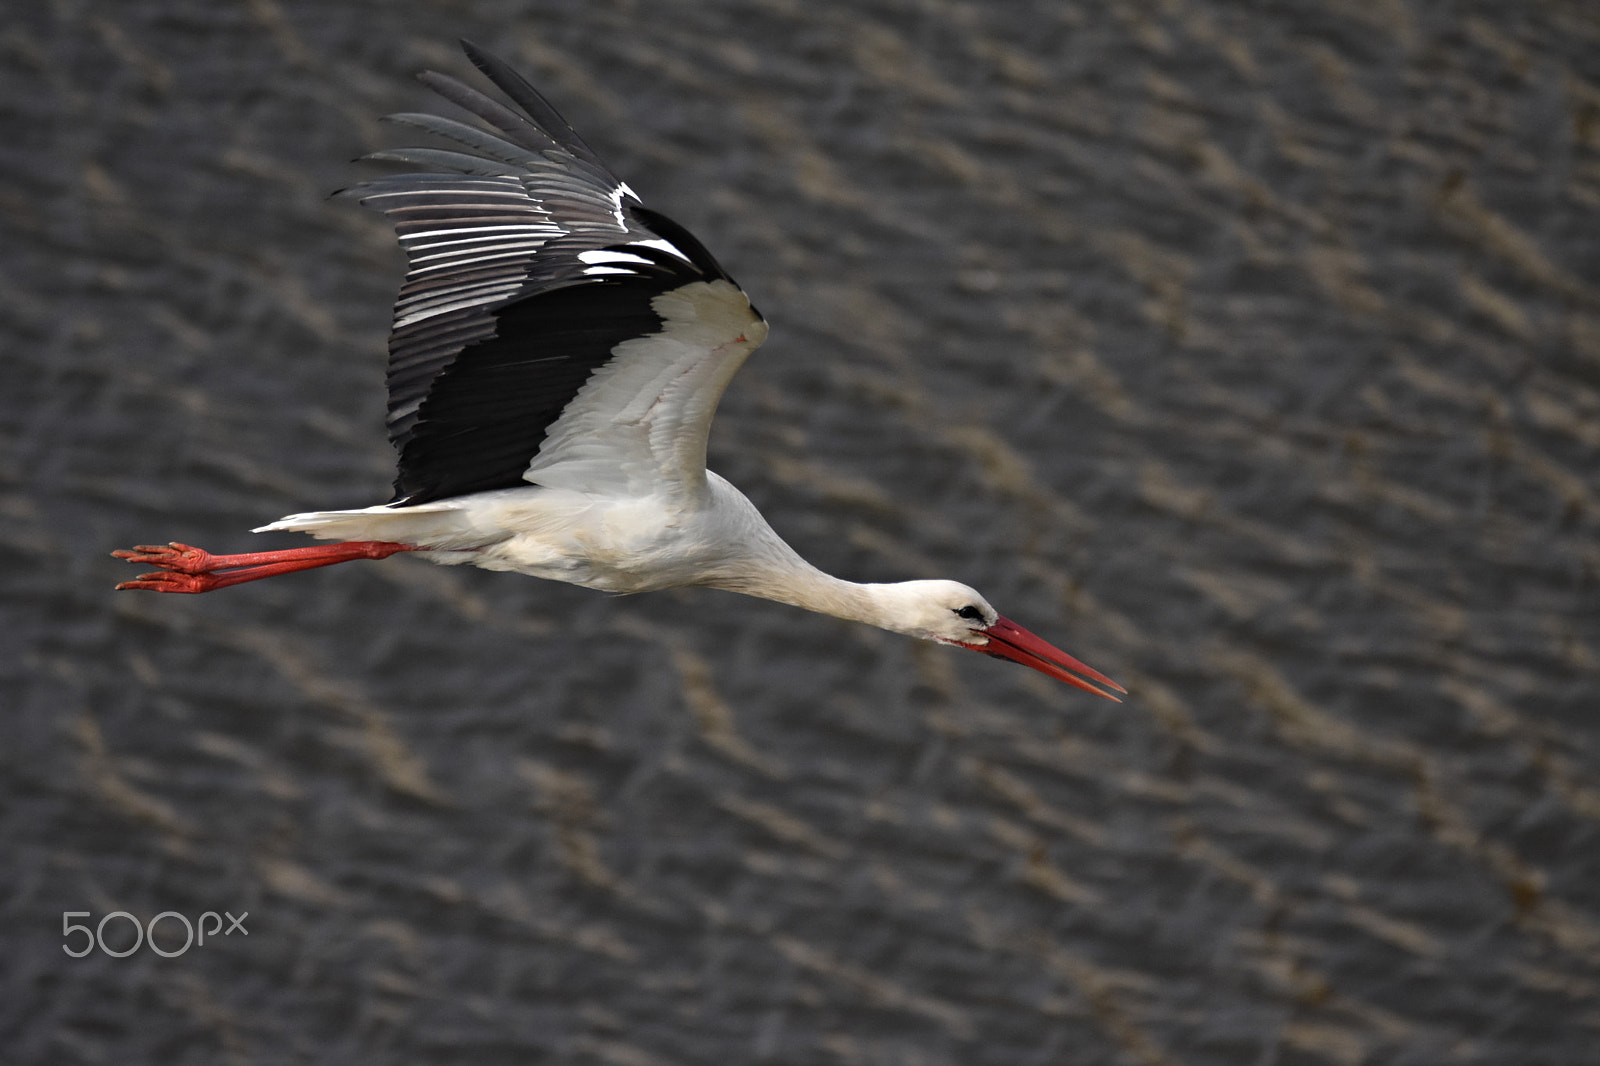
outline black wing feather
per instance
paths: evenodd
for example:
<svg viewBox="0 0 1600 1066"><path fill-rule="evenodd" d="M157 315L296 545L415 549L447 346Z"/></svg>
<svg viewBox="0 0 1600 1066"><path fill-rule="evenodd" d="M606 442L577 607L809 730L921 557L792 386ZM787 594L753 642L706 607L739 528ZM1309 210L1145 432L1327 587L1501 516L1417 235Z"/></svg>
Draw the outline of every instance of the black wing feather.
<svg viewBox="0 0 1600 1066"><path fill-rule="evenodd" d="M560 147L553 137L522 116L449 75L432 71L423 71L416 77L439 95L497 128L516 143L537 151Z"/></svg>
<svg viewBox="0 0 1600 1066"><path fill-rule="evenodd" d="M662 324L649 302L663 290L659 278L619 279L555 290L506 304L495 316L496 334L466 347L432 382L418 425L402 452L395 494L409 505L479 491L526 485L522 477L551 425L592 373L611 358L611 349L625 340L657 331Z"/></svg>
<svg viewBox="0 0 1600 1066"><path fill-rule="evenodd" d="M515 103L522 108L543 131L574 156L591 164L604 172L607 168L581 137L523 76L497 57L464 38L460 42L465 53L478 69Z"/></svg>
<svg viewBox="0 0 1600 1066"><path fill-rule="evenodd" d="M643 206L534 88L501 60L464 41L468 57L521 111L517 111L446 75L428 71L418 77L435 92L492 127L492 131L439 116L406 113L391 119L449 139L459 150L400 148L372 156L429 169L368 180L347 192L390 216L411 265L396 304L388 378L390 439L400 454L394 506L520 485L551 424L618 344L663 328L651 302L659 295L695 281L731 278L686 230Z"/></svg>

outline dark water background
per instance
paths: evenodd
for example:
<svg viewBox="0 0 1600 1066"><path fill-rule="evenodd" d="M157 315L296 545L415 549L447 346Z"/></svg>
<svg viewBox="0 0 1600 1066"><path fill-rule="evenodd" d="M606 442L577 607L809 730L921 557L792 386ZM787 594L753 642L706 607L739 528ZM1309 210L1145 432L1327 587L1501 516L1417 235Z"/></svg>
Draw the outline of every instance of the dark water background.
<svg viewBox="0 0 1600 1066"><path fill-rule="evenodd" d="M26 1063L1178 1064L1600 1063L1600 12L1593 3L1296 2L550 2L46 0L10 4L0 29L0 580L0 1061ZM648 202L694 229L753 294L774 334L725 397L712 458L816 564L854 579L952 576L1133 690L1118 708L1016 668L753 600L702 591L629 598L404 560L354 564L200 598L114 594L116 546L178 538L222 552L300 543L245 532L282 514L386 499L381 350L401 263L383 221L325 195L360 175L349 159L400 137L376 117L429 105L415 69L469 70L452 43L463 34L510 55ZM172 958L64 956L61 913L249 911L247 930Z"/></svg>

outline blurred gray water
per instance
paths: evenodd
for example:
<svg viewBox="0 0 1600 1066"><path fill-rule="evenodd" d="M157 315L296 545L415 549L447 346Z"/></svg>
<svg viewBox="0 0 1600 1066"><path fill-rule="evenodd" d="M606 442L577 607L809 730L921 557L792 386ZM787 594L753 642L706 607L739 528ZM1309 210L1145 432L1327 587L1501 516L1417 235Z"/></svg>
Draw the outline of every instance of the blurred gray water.
<svg viewBox="0 0 1600 1066"><path fill-rule="evenodd" d="M0 32L0 537L0 671L0 1061L21 1063L1196 1064L1600 1063L1600 16L1592 3L1294 2L549 2L52 0L11 6ZM387 499L381 352L401 263L383 221L325 196L362 174L350 158L404 138L377 117L432 104L410 75L425 65L466 75L458 35L511 56L649 203L691 227L753 294L774 332L725 397L711 457L818 566L860 580L945 575L975 584L1004 612L1129 686L1120 708L1002 664L733 595L693 591L630 598L393 558L189 598L115 593L114 547L176 538L222 552L299 543L245 532L283 514ZM62 913L249 911L247 929L179 955L65 956Z"/></svg>

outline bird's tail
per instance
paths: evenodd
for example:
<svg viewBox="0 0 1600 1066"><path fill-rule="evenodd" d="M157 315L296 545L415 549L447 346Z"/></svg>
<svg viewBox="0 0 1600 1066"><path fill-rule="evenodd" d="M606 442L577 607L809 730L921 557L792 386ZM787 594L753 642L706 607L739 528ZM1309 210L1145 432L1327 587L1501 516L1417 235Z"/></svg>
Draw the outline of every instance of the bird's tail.
<svg viewBox="0 0 1600 1066"><path fill-rule="evenodd" d="M318 511L294 514L257 528L253 532L293 531L306 533L319 539L348 541L357 540L376 540L428 546L443 546L468 532L460 510L447 500L434 503L400 508L383 505L345 510Z"/></svg>

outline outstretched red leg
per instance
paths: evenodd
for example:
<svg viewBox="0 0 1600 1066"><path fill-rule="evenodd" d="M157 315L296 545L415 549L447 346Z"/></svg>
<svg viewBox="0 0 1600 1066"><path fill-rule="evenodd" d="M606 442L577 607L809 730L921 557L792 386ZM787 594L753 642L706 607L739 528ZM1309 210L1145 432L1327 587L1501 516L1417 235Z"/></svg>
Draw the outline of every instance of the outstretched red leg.
<svg viewBox="0 0 1600 1066"><path fill-rule="evenodd" d="M133 562L161 568L116 586L117 590L139 589L171 593L200 593L277 575L359 559L382 559L398 552L416 550L414 545L377 541L355 541L311 546L294 549L230 555L214 555L201 549L175 542L165 546L143 545L111 553L116 557Z"/></svg>

